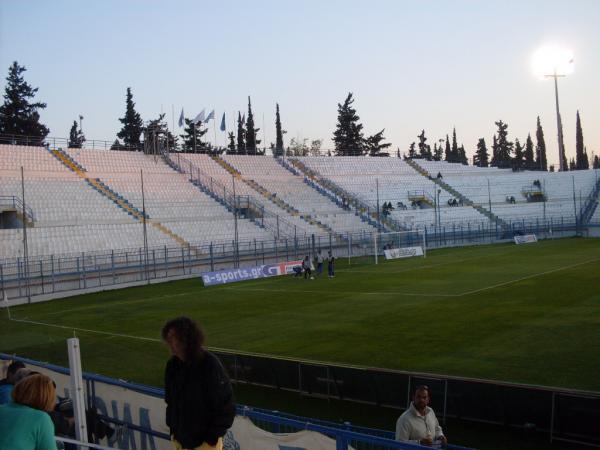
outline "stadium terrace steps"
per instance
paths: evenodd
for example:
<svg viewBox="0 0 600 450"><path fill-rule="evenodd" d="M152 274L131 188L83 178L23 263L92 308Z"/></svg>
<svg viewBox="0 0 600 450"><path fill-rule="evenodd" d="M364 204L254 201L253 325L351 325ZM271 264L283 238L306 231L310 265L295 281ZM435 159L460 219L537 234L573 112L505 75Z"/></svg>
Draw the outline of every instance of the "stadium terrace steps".
<svg viewBox="0 0 600 450"><path fill-rule="evenodd" d="M54 149L50 152L68 168L74 172L81 178L85 180L92 188L109 199L137 221L149 223L155 228L173 239L179 244L184 247L190 247L198 255L199 253L196 248L191 246L186 240L159 222L154 220L150 220L149 216L138 209L134 205L103 182L98 178L90 178L86 172L86 169L65 152L60 149Z"/></svg>
<svg viewBox="0 0 600 450"><path fill-rule="evenodd" d="M378 229L377 218L377 213L370 208L367 204L363 202L354 195L331 180L323 176L316 171L307 167L303 162L295 158L287 158L293 168L298 170L309 180L317 185L326 192L330 192L340 198L345 199L349 206L353 206L361 219L376 229ZM405 229L401 224L391 218L381 217L381 221L384 231L400 231Z"/></svg>
<svg viewBox="0 0 600 450"><path fill-rule="evenodd" d="M600 178L598 178L595 183L594 187L588 196L584 204L581 208L581 212L580 221L581 224L587 224L591 221L595 214L598 209L598 205L600 201Z"/></svg>
<svg viewBox="0 0 600 450"><path fill-rule="evenodd" d="M217 155L211 155L211 158L224 168L230 173L260 194L265 198L276 205L290 215L299 217L309 224L315 226L327 234L336 234L332 228L326 224L310 215L300 214L300 211L257 182L253 179L244 177L240 171L224 159Z"/></svg>
<svg viewBox="0 0 600 450"><path fill-rule="evenodd" d="M470 199L444 181L440 178L435 177L424 168L419 165L414 159L407 159L406 163L416 170L418 173L431 180L436 184L451 194L456 198L458 198L463 205L470 206L503 229L510 229L509 224L499 217L481 206L476 204ZM432 206L435 202L433 200Z"/></svg>

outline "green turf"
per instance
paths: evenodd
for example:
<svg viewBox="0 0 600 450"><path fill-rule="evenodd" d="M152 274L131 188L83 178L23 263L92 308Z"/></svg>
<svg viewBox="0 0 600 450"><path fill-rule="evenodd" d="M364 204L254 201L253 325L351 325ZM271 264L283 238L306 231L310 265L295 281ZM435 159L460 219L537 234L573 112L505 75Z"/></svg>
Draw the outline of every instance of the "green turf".
<svg viewBox="0 0 600 450"><path fill-rule="evenodd" d="M305 280L283 277L205 288L195 279L99 293L11 308L13 317L74 328L95 330L157 339L165 319L185 313L199 320L207 331L208 345L213 347L332 362L491 379L600 391L600 292L600 239L566 239L519 246L512 244L444 249L429 252L427 257L385 262L375 267L370 261L348 266L347 260L339 260L336 279ZM93 333L79 330L84 370L159 386L167 353L162 343ZM9 321L4 311L0 320L1 351L66 365L67 359L65 338L73 336L73 330Z"/></svg>

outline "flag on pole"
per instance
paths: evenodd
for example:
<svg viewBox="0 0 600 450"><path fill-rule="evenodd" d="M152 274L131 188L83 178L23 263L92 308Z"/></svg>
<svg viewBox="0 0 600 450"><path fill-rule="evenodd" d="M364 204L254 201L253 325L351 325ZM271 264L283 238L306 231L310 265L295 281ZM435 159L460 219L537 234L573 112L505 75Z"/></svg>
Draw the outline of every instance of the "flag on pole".
<svg viewBox="0 0 600 450"><path fill-rule="evenodd" d="M204 122L205 120L205 109L204 109L194 118L193 123L196 124L200 122Z"/></svg>
<svg viewBox="0 0 600 450"><path fill-rule="evenodd" d="M224 111L222 118L220 126L220 130L224 132L225 131L226 131L225 117L225 113Z"/></svg>
<svg viewBox="0 0 600 450"><path fill-rule="evenodd" d="M214 108L208 115L204 121L204 122L208 122L209 120L214 119L215 115L215 113Z"/></svg>
<svg viewBox="0 0 600 450"><path fill-rule="evenodd" d="M182 127L184 123L184 112L183 108L182 108L178 123L179 127Z"/></svg>

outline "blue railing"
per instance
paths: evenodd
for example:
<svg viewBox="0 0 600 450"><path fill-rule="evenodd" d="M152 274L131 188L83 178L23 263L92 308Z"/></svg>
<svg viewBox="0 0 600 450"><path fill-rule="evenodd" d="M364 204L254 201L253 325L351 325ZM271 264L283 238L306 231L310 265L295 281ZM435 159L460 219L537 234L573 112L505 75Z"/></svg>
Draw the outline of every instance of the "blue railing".
<svg viewBox="0 0 600 450"><path fill-rule="evenodd" d="M375 447L381 450L394 449L422 449L431 448L403 442L398 442L393 439L393 432L389 431L354 426L348 423L339 424L332 422L298 416L241 405L237 405L237 414L249 418L259 427L274 433L308 430L324 434L336 440L336 450L347 450L350 446L357 450L367 450ZM115 379L101 375L84 373L83 378L88 383L88 390L94 392L94 383L102 383L130 390L154 397L163 398L165 390L149 386ZM65 375L69 375L71 371L67 368L26 358L0 353L0 360L14 360L21 361L26 364L44 368ZM115 419L107 416L100 416L104 419L118 425L125 425L128 429L133 430L162 439L168 440L169 436L164 433L145 427ZM458 450L473 450L469 448L456 445L448 445L447 449Z"/></svg>

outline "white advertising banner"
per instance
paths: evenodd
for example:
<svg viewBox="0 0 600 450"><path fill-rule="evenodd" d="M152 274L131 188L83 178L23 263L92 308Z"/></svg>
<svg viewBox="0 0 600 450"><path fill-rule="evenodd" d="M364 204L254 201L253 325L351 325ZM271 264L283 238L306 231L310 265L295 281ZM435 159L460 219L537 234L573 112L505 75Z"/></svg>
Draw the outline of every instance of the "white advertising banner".
<svg viewBox="0 0 600 450"><path fill-rule="evenodd" d="M336 450L336 441L322 434L316 432L305 430L293 433L284 433L274 434L261 429L254 425L248 417L237 416L233 425L225 437L223 449L226 450Z"/></svg>
<svg viewBox="0 0 600 450"><path fill-rule="evenodd" d="M407 247L391 249L388 249L384 251L386 259L395 259L412 257L419 256L423 256L423 251L422 247L419 246L415 247Z"/></svg>
<svg viewBox="0 0 600 450"><path fill-rule="evenodd" d="M529 235L514 236L514 240L517 245L522 244L533 243L537 242L537 238L535 234L527 234Z"/></svg>

